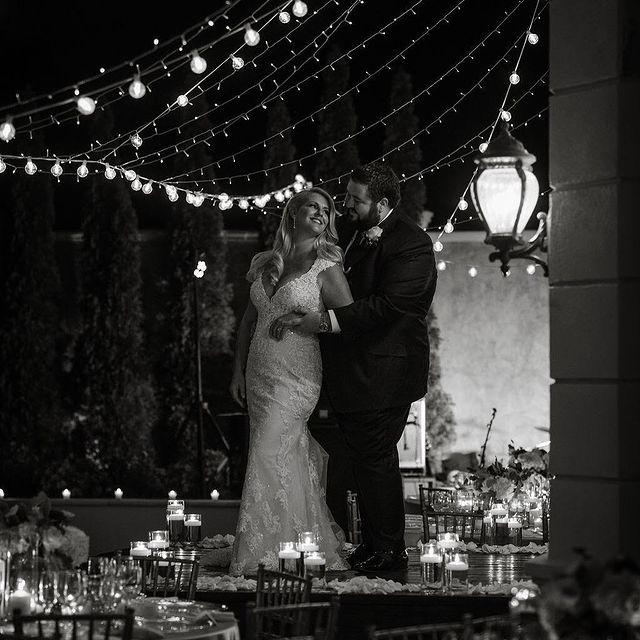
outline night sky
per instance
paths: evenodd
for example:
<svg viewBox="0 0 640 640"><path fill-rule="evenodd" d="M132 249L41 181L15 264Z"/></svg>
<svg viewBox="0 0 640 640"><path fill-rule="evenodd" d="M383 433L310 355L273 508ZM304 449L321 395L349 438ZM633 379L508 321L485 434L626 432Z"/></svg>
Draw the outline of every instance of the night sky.
<svg viewBox="0 0 640 640"><path fill-rule="evenodd" d="M295 18L286 26L276 20L261 29L262 41L257 47L241 49L246 67L222 82L220 90L214 81L230 74L229 53L242 44L242 32L227 37L204 55L211 70L218 61L222 69L209 81L208 102L223 101L252 86L246 96L210 116L215 123L260 104L255 85L275 65L282 79L290 73L291 54L325 33L331 37L317 51L320 64L310 58L281 89L293 86L322 67L325 53L334 41L346 52L373 35L365 48L358 47L351 56L351 82L359 82L420 37L402 61L396 61L368 81L354 97L360 125L375 124L357 139L361 161L369 161L381 154L385 128L378 122L386 113L392 71L400 63L412 74L415 94L435 83L434 87L414 102L422 127L430 124L430 133L419 136L424 168L432 165L491 123L499 108L520 48L521 35L527 28L537 0L494 0L490 2L441 0L379 2L368 0L355 4L348 23L327 31L327 26L351 5L347 2L308 0L309 13L295 33ZM14 112L18 127L27 123L18 115L33 106L47 105L46 98L31 105L9 106L18 91L23 99L69 86L53 100L71 98L74 84L104 68L108 71L87 87L93 93L107 82L118 83L126 91L134 68L126 66L111 73L112 68L154 48L153 38L159 38L159 47L144 60L150 64L178 47L163 48L164 43L200 24L224 5L216 2L175 3L159 11L157 3L92 2L28 3L0 1L0 48L3 72L0 90L0 119ZM112 104L117 134L149 121L191 83L203 77L177 71L168 79L160 72L151 92L137 102L126 95ZM443 223L452 211L474 168L470 156L467 161L426 174L427 208L435 211L435 223ZM40 129L50 153L69 154L87 150L90 132L86 117L76 124L74 107L56 107L33 115L34 119L66 111L72 116L69 122ZM187 45L183 54L225 34L224 25L241 28L249 15L273 15L282 3L234 0L228 19L219 19ZM228 129L228 137L216 137L210 153L217 159L234 153L264 138L264 111L257 109L248 118ZM541 37L537 46L526 46L520 69L521 82L509 94L518 99L547 69L547 11L532 29ZM545 113L514 133L539 160L534 167L543 191L547 188L547 118ZM286 93L286 101L294 123L319 107L320 81L313 79ZM78 226L74 203L76 176L68 176L58 186L58 229ZM511 124L518 126L546 107L548 84L542 82L514 108ZM261 146L217 167L217 177L233 176L263 168ZM157 190L150 197L134 193L134 203L139 208L142 226L162 225L161 216L151 213L168 205L165 195ZM294 130L294 143L300 155L313 152L314 131L307 122ZM224 214L227 228L252 228L256 216L235 209ZM0 146L0 153L33 153L28 132L19 132L14 142ZM222 187L230 194L258 193L258 177L250 185L238 178ZM442 115L498 61L496 69L455 108ZM172 174L158 164L146 174L157 180ZM387 23L413 5L415 10L377 35ZM178 133L163 137L160 149L179 141ZM497 34L487 35L513 9L513 13ZM134 158L130 144L119 157L121 161ZM473 56L456 65L472 48L484 41ZM170 117L157 122L159 131L170 126ZM458 5L445 22L435 25L442 16ZM276 44L289 31L291 43ZM458 228L480 229L476 221ZM546 210L546 200L541 200L537 210ZM156 148L147 142L141 151ZM254 68L250 61L261 53ZM310 174L312 160L304 164ZM11 180L8 170L1 180Z"/></svg>

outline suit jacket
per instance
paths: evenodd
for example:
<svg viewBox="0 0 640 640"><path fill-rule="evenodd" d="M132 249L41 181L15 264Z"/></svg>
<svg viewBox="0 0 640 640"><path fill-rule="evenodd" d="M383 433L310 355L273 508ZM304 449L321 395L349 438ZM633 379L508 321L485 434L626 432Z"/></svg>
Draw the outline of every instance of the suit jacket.
<svg viewBox="0 0 640 640"><path fill-rule="evenodd" d="M383 232L375 246L352 245L345 257L345 270L354 300L352 304L334 310L342 332L321 335L321 342L325 389L334 410L341 412L372 410L407 404L426 395L429 364L429 346L426 317L436 288L436 271L431 239L414 221L399 212L392 212L381 225ZM339 232L341 246L346 247L353 234L340 220Z"/></svg>

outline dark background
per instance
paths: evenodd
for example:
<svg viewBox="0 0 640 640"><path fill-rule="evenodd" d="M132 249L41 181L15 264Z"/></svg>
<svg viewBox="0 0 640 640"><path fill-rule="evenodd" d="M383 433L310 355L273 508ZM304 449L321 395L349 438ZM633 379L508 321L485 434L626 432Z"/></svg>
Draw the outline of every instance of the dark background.
<svg viewBox="0 0 640 640"><path fill-rule="evenodd" d="M351 55L351 80L355 84L397 54L429 26L434 28L400 61L413 77L414 94L437 82L432 90L414 101L422 127L434 121L429 134L419 135L424 167L430 166L491 122L500 105L521 46L508 48L526 29L537 2L531 0L464 1L443 24L432 26L458 2L377 2L365 0L354 8L349 22L338 27L327 45L318 49L319 64L311 58L283 88L289 87L317 71L324 63L329 44L336 42L346 52L372 35L379 34ZM185 32L224 5L220 3L189 2L160 9L157 3L95 3L72 0L61 3L23 3L0 1L0 52L4 75L0 88L0 117L15 113L17 127L27 121L16 118L27 106L9 107L18 91L22 97L70 87L53 99L70 99L74 83L97 74L101 66L108 72L87 87L91 93L103 82L119 82L125 93L134 68L110 69L154 48L153 39L160 39L159 52L168 39ZM240 52L247 65L207 93L209 102L227 99L253 85L274 65L281 69L278 79L287 77L291 53L317 37L348 4L308 0L309 13L286 47L274 43L293 28L295 19L285 26L276 20L261 30L262 42L255 48L244 47ZM127 95L113 104L116 132L126 131L150 120L191 83L203 77L179 72L157 81L142 100L133 100ZM454 209L472 171L471 157L425 175L427 208L435 212L433 226L443 224ZM225 33L224 24L241 28L210 51L203 52L211 71L216 61L223 61L222 70L211 77L220 79L229 74L230 66L225 60L229 52L243 44L241 25L251 14L260 15L261 2L236 2L228 20L220 20L193 41L197 47ZM397 61L354 93L359 126L377 122L388 110L389 86ZM71 113L71 121L42 129L46 147L58 154L75 153L87 149L91 115L76 124L74 105L55 109ZM264 138L265 111L260 109L228 130L228 137L216 136L209 151L215 159L232 154ZM511 96L517 98L547 70L547 16L545 10L533 29L541 37L538 45L526 47L520 68L521 83L512 89ZM547 113L514 133L538 159L535 169L543 193L547 188ZM319 107L321 81L314 79L284 94L293 123ZM74 201L76 177L63 178L57 188L56 228L77 230L79 215ZM157 189L150 198L137 193L134 200L143 227L162 227L169 202ZM215 168L220 178L263 169L261 145ZM517 126L547 106L547 84L540 84L513 111L512 125ZM381 155L385 126L378 124L356 138L363 163ZM214 124L255 105L261 98L255 89L210 116ZM315 127L308 121L295 128L293 138L298 156L313 152ZM220 181L219 188L231 194L260 193L264 176L256 175L249 184L246 180ZM234 209L224 214L226 229L250 229L256 227L256 216ZM503 55L505 60L456 109L437 119ZM1 144L0 153L31 153L27 133L22 132L10 144ZM482 46L441 82L436 81L484 38ZM159 180L172 174L157 163L147 174ZM413 13L399 19L381 35L380 30L406 8L416 5ZM485 37L514 6L516 10L495 35ZM301 171L310 178L313 172L313 159L305 161ZM177 133L163 138L160 147L179 141ZM158 121L159 130L173 124L173 116ZM480 229L478 221L470 221L458 228ZM134 158L129 144L118 159ZM147 64L158 59L157 52L146 57ZM537 209L546 211L547 201L543 197ZM265 50L253 68L250 61ZM278 5L268 1L264 6L273 10Z"/></svg>

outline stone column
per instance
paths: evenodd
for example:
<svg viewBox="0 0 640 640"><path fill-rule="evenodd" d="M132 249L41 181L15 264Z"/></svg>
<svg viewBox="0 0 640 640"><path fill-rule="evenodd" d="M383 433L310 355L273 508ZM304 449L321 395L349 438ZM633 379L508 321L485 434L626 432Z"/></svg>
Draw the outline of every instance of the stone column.
<svg viewBox="0 0 640 640"><path fill-rule="evenodd" d="M553 188L549 251L550 269L550 364L553 383L551 390L551 470L555 475L551 491L550 562L562 564L574 557L573 548L582 547L595 556L605 559L621 553L640 558L640 258L640 2L636 0L551 0L550 64L551 68L550 177Z"/></svg>

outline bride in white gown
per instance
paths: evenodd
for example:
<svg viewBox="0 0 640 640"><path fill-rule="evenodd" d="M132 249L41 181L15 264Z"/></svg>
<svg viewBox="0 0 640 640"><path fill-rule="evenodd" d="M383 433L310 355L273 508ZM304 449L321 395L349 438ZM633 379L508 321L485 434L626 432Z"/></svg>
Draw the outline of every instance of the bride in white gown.
<svg viewBox="0 0 640 640"><path fill-rule="evenodd" d="M295 195L286 205L272 250L256 254L246 278L252 282L249 301L238 330L233 376L230 391L236 402L247 407L250 421L250 441L248 461L230 570L235 575L256 573L258 562L270 568L277 568L279 542L297 540L298 532L318 530L321 550L326 552L327 569L347 569L348 565L338 555L345 537L332 518L325 499L327 454L308 432L307 423L320 395L322 368L318 336L287 332L278 341L268 334L274 320L291 311L324 311L349 304L353 301L342 267L342 252L337 243L334 203L330 195L321 189L313 188ZM329 315L322 314L322 323Z"/></svg>

